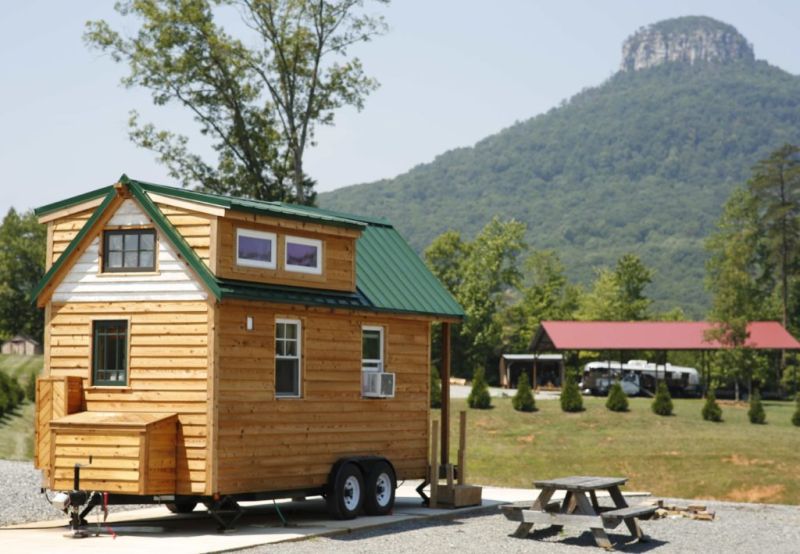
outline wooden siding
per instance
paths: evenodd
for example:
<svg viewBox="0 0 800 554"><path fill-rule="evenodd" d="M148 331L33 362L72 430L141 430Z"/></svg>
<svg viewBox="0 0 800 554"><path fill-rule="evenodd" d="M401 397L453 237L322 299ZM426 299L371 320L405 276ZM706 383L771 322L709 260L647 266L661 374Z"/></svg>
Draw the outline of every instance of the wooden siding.
<svg viewBox="0 0 800 554"><path fill-rule="evenodd" d="M219 306L219 358L217 395L219 427L215 456L218 466L218 492L225 493L322 486L335 459L346 455L371 454L386 456L396 467L399 479L423 478L427 467L429 402L429 321L408 318L264 304L233 302ZM299 318L302 322L302 399L274 399L274 336L275 318ZM392 399L366 399L361 397L361 325L381 325L385 327L386 371L396 373L396 396ZM254 331L244 330L247 315L254 317Z"/></svg>
<svg viewBox="0 0 800 554"><path fill-rule="evenodd" d="M50 318L50 352L49 375L53 377L71 375L82 377L84 386L85 408L89 411L124 412L178 413L177 493L204 493L206 486L207 390L208 364L209 308L206 302L75 302L64 304L52 304ZM129 378L127 387L91 387L91 367L92 319L116 319L129 320Z"/></svg>
<svg viewBox="0 0 800 554"><path fill-rule="evenodd" d="M143 273L102 273L101 248L102 233L95 237L87 248L69 269L54 291L52 299L55 302L82 302L142 300L152 301L175 300L205 300L207 293L184 261L179 258L170 244L158 233L157 245L158 251L156 271ZM132 200L126 200L108 223L107 227L137 225L150 221Z"/></svg>
<svg viewBox="0 0 800 554"><path fill-rule="evenodd" d="M219 277L248 281L284 285L346 291L355 291L355 240L358 235L352 232L345 234L329 232L334 229L315 224L295 224L287 229L286 222L278 223L276 219L270 224L224 217L217 221L217 258L216 272ZM275 270L240 266L236 264L236 228L275 233L277 237L276 254L277 266ZM284 240L286 235L321 240L323 244L322 275L293 272L284 269ZM261 222L267 218L258 218Z"/></svg>
<svg viewBox="0 0 800 554"><path fill-rule="evenodd" d="M75 237L93 213L94 209L90 209L85 211L70 215L53 221L48 223L48 234L52 236L51 242L48 243L47 252L48 262L46 270L55 262L66 249L69 244Z"/></svg>
<svg viewBox="0 0 800 554"><path fill-rule="evenodd" d="M176 474L176 415L172 414L83 412L51 422L53 445L51 463L53 469L50 487L55 490L69 490L73 488L74 464L82 464L80 485L82 489L144 495L149 494L167 494L175 492Z"/></svg>
<svg viewBox="0 0 800 554"><path fill-rule="evenodd" d="M34 467L43 470L46 479L50 477L51 461L51 444L50 421L78 412L82 409L82 380L77 377L68 376L55 378L51 377L39 377L36 382L36 407L34 417Z"/></svg>
<svg viewBox="0 0 800 554"><path fill-rule="evenodd" d="M215 226L216 217L194 211L162 204L158 204L159 209L205 264L210 266L212 226Z"/></svg>

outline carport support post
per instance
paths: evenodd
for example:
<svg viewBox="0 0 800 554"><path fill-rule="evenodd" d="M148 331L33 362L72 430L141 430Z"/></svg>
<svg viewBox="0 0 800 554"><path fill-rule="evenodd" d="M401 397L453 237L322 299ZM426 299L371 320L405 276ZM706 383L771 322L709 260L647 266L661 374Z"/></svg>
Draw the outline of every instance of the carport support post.
<svg viewBox="0 0 800 554"><path fill-rule="evenodd" d="M451 324L443 321L442 326L441 386L441 463L443 467L449 463L449 435L450 425L449 421L450 403L450 377L451 355Z"/></svg>

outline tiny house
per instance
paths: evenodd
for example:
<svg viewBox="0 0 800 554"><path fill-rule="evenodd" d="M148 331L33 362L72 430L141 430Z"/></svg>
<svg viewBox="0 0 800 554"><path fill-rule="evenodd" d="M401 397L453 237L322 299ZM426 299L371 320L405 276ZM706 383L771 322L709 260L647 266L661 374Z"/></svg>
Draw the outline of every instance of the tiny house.
<svg viewBox="0 0 800 554"><path fill-rule="evenodd" d="M45 312L44 375L37 383L35 465L42 470L46 489L66 492L61 507L71 505L75 524L79 506L99 503L97 492L117 502L164 502L177 511L191 510L200 501L214 514L238 500L325 494L332 512L339 517L389 512L397 480L425 478L428 472L430 339L432 322L459 322L464 312L388 221L300 206L212 195L132 180L123 175L118 183L37 209L40 221L47 225L47 271L35 295Z"/></svg>

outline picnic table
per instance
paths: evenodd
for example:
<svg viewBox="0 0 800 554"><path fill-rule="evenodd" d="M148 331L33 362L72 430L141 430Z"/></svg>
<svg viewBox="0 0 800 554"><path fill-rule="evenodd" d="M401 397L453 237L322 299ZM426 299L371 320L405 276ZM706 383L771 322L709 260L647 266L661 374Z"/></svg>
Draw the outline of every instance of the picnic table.
<svg viewBox="0 0 800 554"><path fill-rule="evenodd" d="M535 524L542 524L560 529L566 526L589 528L597 545L609 549L613 546L606 535L606 529L613 529L624 522L633 538L642 541L646 540L636 519L649 517L656 511L656 507L645 506L629 507L620 490L620 486L627 482L627 478L616 477L572 476L568 477L534 482L535 487L540 490L540 494L533 502L518 503L501 507L506 517L511 520L521 522L513 536L526 537ZM600 507L597 498L597 491L608 491L615 507ZM567 491L562 502L551 502L552 497L559 490Z"/></svg>

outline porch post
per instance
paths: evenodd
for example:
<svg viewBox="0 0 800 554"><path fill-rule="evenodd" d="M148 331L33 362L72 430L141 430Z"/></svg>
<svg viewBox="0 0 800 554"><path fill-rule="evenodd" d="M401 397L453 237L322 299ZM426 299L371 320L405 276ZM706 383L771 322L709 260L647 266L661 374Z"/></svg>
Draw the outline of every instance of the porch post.
<svg viewBox="0 0 800 554"><path fill-rule="evenodd" d="M450 380L451 358L451 343L450 339L451 331L451 324L448 322L442 322L441 386L441 462L443 466L449 463L449 433L450 427L449 420L450 398Z"/></svg>

